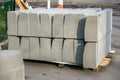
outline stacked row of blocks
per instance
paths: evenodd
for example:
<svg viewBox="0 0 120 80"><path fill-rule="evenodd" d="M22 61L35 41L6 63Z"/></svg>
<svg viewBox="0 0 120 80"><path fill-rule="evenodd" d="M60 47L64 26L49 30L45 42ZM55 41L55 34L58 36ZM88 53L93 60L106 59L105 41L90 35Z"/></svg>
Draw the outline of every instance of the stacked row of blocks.
<svg viewBox="0 0 120 80"><path fill-rule="evenodd" d="M111 9L107 9L101 10L100 8L96 8L76 9L52 9L36 8L36 9L20 11L12 11L8 12L8 29L9 49L16 50L21 50L23 55L24 59L39 60L57 62L62 62L74 64L83 65L83 67L88 68L96 68L107 54L108 54L111 49L111 41L112 21L112 11Z"/></svg>

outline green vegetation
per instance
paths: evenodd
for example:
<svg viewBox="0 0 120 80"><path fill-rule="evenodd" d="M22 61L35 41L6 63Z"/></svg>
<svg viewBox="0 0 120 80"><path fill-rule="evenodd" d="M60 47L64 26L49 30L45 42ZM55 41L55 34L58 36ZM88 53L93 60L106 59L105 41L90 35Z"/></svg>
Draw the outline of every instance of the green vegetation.
<svg viewBox="0 0 120 80"><path fill-rule="evenodd" d="M6 26L5 17L5 13L4 9L1 9L0 7L0 42L5 40L6 39L7 39Z"/></svg>

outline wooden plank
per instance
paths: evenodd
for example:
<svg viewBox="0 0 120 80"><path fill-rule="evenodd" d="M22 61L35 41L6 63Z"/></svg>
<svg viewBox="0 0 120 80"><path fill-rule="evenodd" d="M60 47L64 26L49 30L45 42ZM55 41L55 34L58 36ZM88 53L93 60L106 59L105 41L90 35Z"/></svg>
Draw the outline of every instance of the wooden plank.
<svg viewBox="0 0 120 80"><path fill-rule="evenodd" d="M108 58L104 58L103 61L110 61L112 59Z"/></svg>
<svg viewBox="0 0 120 80"><path fill-rule="evenodd" d="M109 65L110 61L105 61L101 62L102 63L98 66L102 67L105 67Z"/></svg>
<svg viewBox="0 0 120 80"><path fill-rule="evenodd" d="M108 53L113 54L117 52L114 50L112 50Z"/></svg>
<svg viewBox="0 0 120 80"><path fill-rule="evenodd" d="M111 50L107 56L105 57L110 58L112 58L113 54L117 53L116 52L115 50Z"/></svg>
<svg viewBox="0 0 120 80"><path fill-rule="evenodd" d="M96 69L93 69L94 72L99 72L102 67L104 67L108 66L111 61L111 58L104 58L103 60Z"/></svg>
<svg viewBox="0 0 120 80"><path fill-rule="evenodd" d="M59 69L60 68L62 68L66 65L62 64L58 64Z"/></svg>

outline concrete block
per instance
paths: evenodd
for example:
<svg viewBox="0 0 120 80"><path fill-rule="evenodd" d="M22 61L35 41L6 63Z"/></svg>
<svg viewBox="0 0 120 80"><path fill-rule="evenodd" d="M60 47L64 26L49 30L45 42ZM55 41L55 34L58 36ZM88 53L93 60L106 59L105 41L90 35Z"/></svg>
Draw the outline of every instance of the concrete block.
<svg viewBox="0 0 120 80"><path fill-rule="evenodd" d="M21 36L29 36L30 34L29 28L30 30L29 25L29 12L22 12L19 14L18 27L18 35Z"/></svg>
<svg viewBox="0 0 120 80"><path fill-rule="evenodd" d="M30 57L30 47L29 49L30 45L30 41L28 37L22 37L21 40L20 45L20 49L22 53L23 58L25 59L29 59Z"/></svg>
<svg viewBox="0 0 120 80"><path fill-rule="evenodd" d="M101 54L99 55L100 56L100 59L99 60L102 60L110 51L111 50L111 32L107 34L106 35L104 38L99 41L99 43L98 43L99 45L98 44L100 50L102 51L103 50L103 52L101 52ZM102 53L104 53L103 55ZM101 50L101 49L103 49Z"/></svg>
<svg viewBox="0 0 120 80"><path fill-rule="evenodd" d="M40 22L41 22L40 19L39 14L34 12L33 13L29 13L29 22L30 32L30 36L35 36L40 37L40 32L41 34L40 29L41 29Z"/></svg>
<svg viewBox="0 0 120 80"><path fill-rule="evenodd" d="M40 60L47 61L51 61L51 39L47 38L40 38Z"/></svg>
<svg viewBox="0 0 120 80"><path fill-rule="evenodd" d="M53 19L52 32L52 36L55 38L63 38L64 36L63 37L64 33L64 24L65 18L65 14L67 14L73 11L72 9L63 9L61 10L60 10L54 14Z"/></svg>
<svg viewBox="0 0 120 80"><path fill-rule="evenodd" d="M40 14L41 19L41 23L40 36L43 37L51 37L51 31L52 21L52 17L51 19L52 16L48 14Z"/></svg>
<svg viewBox="0 0 120 80"><path fill-rule="evenodd" d="M53 39L52 46L51 55L52 61L55 61L62 62L62 51L63 47L62 49L63 39Z"/></svg>
<svg viewBox="0 0 120 80"><path fill-rule="evenodd" d="M107 13L106 12L107 16L106 15L107 18L107 29L111 29L109 30L112 31L112 9L105 9Z"/></svg>
<svg viewBox="0 0 120 80"><path fill-rule="evenodd" d="M74 59L76 64L78 64L82 65L83 63L83 54L84 48L85 44L84 46L84 41L82 40L74 40Z"/></svg>
<svg viewBox="0 0 120 80"><path fill-rule="evenodd" d="M84 39L84 32L85 34L84 30L86 21L86 17L89 15L95 14L100 11L102 10L99 8L94 8L96 9L91 8L88 8L84 9L76 9L72 12L70 13L77 16L77 20L75 24L76 24L75 32L75 36L72 38L79 39Z"/></svg>
<svg viewBox="0 0 120 80"><path fill-rule="evenodd" d="M110 37L110 33L108 34L103 38L99 41L95 43L86 43L83 56L83 67L88 68L97 68L98 66L105 57L109 52L111 48L111 44L110 46L111 42Z"/></svg>
<svg viewBox="0 0 120 80"><path fill-rule="evenodd" d="M73 9L75 10L71 13L82 14L87 15L91 15L99 12L102 11L101 8L84 8L86 9L82 8L77 8L79 9Z"/></svg>
<svg viewBox="0 0 120 80"><path fill-rule="evenodd" d="M77 25L76 26L77 19L77 15L71 14L66 14L65 16L64 29L64 38L74 38L75 36L76 27Z"/></svg>
<svg viewBox="0 0 120 80"><path fill-rule="evenodd" d="M40 14L41 23L41 27L40 32L41 32L40 36L43 37L48 37L48 38L52 37L52 31L53 25L52 27L53 23L53 16L58 13L66 10L52 9L47 9L45 10L37 12ZM55 21L55 23L56 23L56 22ZM56 24L55 25L56 27Z"/></svg>
<svg viewBox="0 0 120 80"><path fill-rule="evenodd" d="M99 24L100 20L99 22L99 17L97 16L91 16L87 17L87 18L85 26L85 41L98 41L98 30Z"/></svg>
<svg viewBox="0 0 120 80"><path fill-rule="evenodd" d="M106 43L107 46L107 50L106 48L107 52L106 53L111 51L111 45L112 47L111 43L112 37L111 39L112 30L111 32L107 34L107 40L106 38L107 45Z"/></svg>
<svg viewBox="0 0 120 80"><path fill-rule="evenodd" d="M86 19L84 14L82 13L83 14L75 13L71 14L73 13L69 14L66 14L65 16L64 29L64 38L71 38L80 39L84 39L84 31Z"/></svg>
<svg viewBox="0 0 120 80"><path fill-rule="evenodd" d="M52 30L53 34L53 37L58 38L63 38L63 32L64 18L64 14L55 14L53 18L53 32Z"/></svg>
<svg viewBox="0 0 120 80"><path fill-rule="evenodd" d="M83 67L86 68L97 68L97 67L99 64L97 60L98 58L98 56L97 51L98 53L97 49L97 45L99 44L93 43L86 43L83 55Z"/></svg>
<svg viewBox="0 0 120 80"><path fill-rule="evenodd" d="M7 30L8 35L12 35L17 36L18 34L18 18L19 12L15 11L10 11L9 13L8 11L7 18L8 32Z"/></svg>
<svg viewBox="0 0 120 80"><path fill-rule="evenodd" d="M74 56L75 58L74 53L74 49L73 48L74 44L73 46L74 40L72 39L66 39L64 40L63 49L63 57L62 55L63 59L63 62L71 63L75 63L75 61L74 58L75 60Z"/></svg>
<svg viewBox="0 0 120 80"><path fill-rule="evenodd" d="M94 15L89 15L87 18L85 28L85 41L91 41L96 42L103 38L107 33L111 32L111 23L112 25L111 20L109 20L108 16L107 18L109 10L104 10L102 11L101 11Z"/></svg>
<svg viewBox="0 0 120 80"><path fill-rule="evenodd" d="M40 50L39 52L40 48L39 46L40 46L39 42L39 38L32 38L31 36L30 41L30 59L35 60L39 60L40 58Z"/></svg>
<svg viewBox="0 0 120 80"><path fill-rule="evenodd" d="M24 63L23 65L23 63L22 56L20 51L12 50L3 50L5 51L0 51L0 80L25 80Z"/></svg>
<svg viewBox="0 0 120 80"><path fill-rule="evenodd" d="M78 16L77 19L77 23L75 24L77 24L75 32L75 37L73 38L78 39L84 39L84 32L85 24L86 20L85 15L81 14L76 15Z"/></svg>
<svg viewBox="0 0 120 80"><path fill-rule="evenodd" d="M19 40L20 42L20 38L15 36L8 36L8 44L9 42L8 49L11 50L20 50L20 46L19 48L20 45L19 42L20 44Z"/></svg>

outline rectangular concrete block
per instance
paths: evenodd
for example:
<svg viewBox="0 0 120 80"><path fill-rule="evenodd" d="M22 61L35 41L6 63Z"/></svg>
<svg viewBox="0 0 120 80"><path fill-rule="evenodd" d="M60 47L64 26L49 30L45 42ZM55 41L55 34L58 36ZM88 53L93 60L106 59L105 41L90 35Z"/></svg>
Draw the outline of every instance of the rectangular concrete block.
<svg viewBox="0 0 120 80"><path fill-rule="evenodd" d="M30 13L29 14L29 22L30 32L30 36L33 36L40 37L40 32L41 34L40 30L41 28L40 23L41 25L40 21L41 23L39 13L32 12Z"/></svg>
<svg viewBox="0 0 120 80"><path fill-rule="evenodd" d="M84 48L85 44L84 46L84 41L82 40L74 40L74 59L76 64L82 65L83 63L83 54Z"/></svg>
<svg viewBox="0 0 120 80"><path fill-rule="evenodd" d="M86 68L97 68L97 67L99 64L97 60L98 60L98 55L97 51L98 53L97 49L97 45L99 44L93 43L86 43L83 55L83 67Z"/></svg>
<svg viewBox="0 0 120 80"><path fill-rule="evenodd" d="M62 51L63 47L62 49L63 39L53 39L52 45L51 54L52 61L55 61L62 62Z"/></svg>
<svg viewBox="0 0 120 80"><path fill-rule="evenodd" d="M30 59L35 60L39 60L40 58L40 47L38 46L40 46L39 42L39 38L32 38L31 36L30 41Z"/></svg>
<svg viewBox="0 0 120 80"><path fill-rule="evenodd" d="M85 26L85 41L98 41L98 29L100 22L99 24L100 20L98 16L91 16L87 17L87 18Z"/></svg>
<svg viewBox="0 0 120 80"><path fill-rule="evenodd" d="M29 49L30 45L30 39L27 37L22 37L21 40L20 44L20 48L22 55L24 59L30 59L30 47Z"/></svg>
<svg viewBox="0 0 120 80"><path fill-rule="evenodd" d="M76 23L77 21L76 26L75 35L75 39L84 39L84 31L86 19L84 14L78 14L77 16L77 20Z"/></svg>
<svg viewBox="0 0 120 80"><path fill-rule="evenodd" d="M55 38L63 38L64 36L64 27L65 15L74 11L75 10L69 9L63 9L58 11L53 15L53 19L52 30L52 36Z"/></svg>
<svg viewBox="0 0 120 80"><path fill-rule="evenodd" d="M43 37L51 37L51 31L52 21L52 17L51 19L52 16L48 14L40 14L41 19L41 23L40 36Z"/></svg>
<svg viewBox="0 0 120 80"><path fill-rule="evenodd" d="M9 42L8 49L11 50L20 50L20 46L19 48L20 44L19 45L20 41L20 38L15 36L8 36L8 44Z"/></svg>
<svg viewBox="0 0 120 80"><path fill-rule="evenodd" d="M65 16L64 29L64 38L74 38L75 36L76 27L77 25L76 26L77 19L77 15L71 14L66 14Z"/></svg>
<svg viewBox="0 0 120 80"><path fill-rule="evenodd" d="M112 46L111 42L112 38L111 39L112 30L111 32L107 34L106 40L107 44L106 43L107 47L106 45L107 49L106 48L107 52L110 52L111 50L111 46Z"/></svg>
<svg viewBox="0 0 120 80"><path fill-rule="evenodd" d="M2 50L4 51L0 51L0 80L25 80L25 74L23 60L22 56L20 51L16 50Z"/></svg>
<svg viewBox="0 0 120 80"><path fill-rule="evenodd" d="M41 11L39 11L41 23L40 35L41 37L45 37L49 38L52 37L52 33L53 31L52 32L53 28L52 30L53 26L52 27L53 23L53 16L57 13L62 12L60 11L64 11L66 10L61 10L53 8L54 9L48 9Z"/></svg>
<svg viewBox="0 0 120 80"><path fill-rule="evenodd" d="M111 32L107 34L106 35L103 39L100 40L98 44L99 44L98 47L99 45L99 49L103 49L101 51L103 50L103 52L99 55L100 59L99 58L100 62L111 50ZM101 54L104 53L106 54Z"/></svg>
<svg viewBox="0 0 120 80"><path fill-rule="evenodd" d="M53 34L53 37L58 38L63 38L63 34L64 32L63 31L64 27L63 29L64 21L64 14L55 14L53 18L53 29L52 27L53 31L52 30Z"/></svg>
<svg viewBox="0 0 120 80"><path fill-rule="evenodd" d="M40 38L40 60L47 61L51 61L51 39L47 38Z"/></svg>
<svg viewBox="0 0 120 80"><path fill-rule="evenodd" d="M106 9L107 14L106 12L107 15L106 18L107 16L107 24L108 30L109 28L111 32L112 30L112 9Z"/></svg>
<svg viewBox="0 0 120 80"><path fill-rule="evenodd" d="M96 42L100 40L102 38L108 33L111 32L111 24L112 24L110 19L109 21L108 14L109 10L104 10L102 11L101 11L94 15L89 15L87 18L85 26L85 41L91 41Z"/></svg>
<svg viewBox="0 0 120 80"><path fill-rule="evenodd" d="M8 11L7 18L8 32L7 30L8 35L12 35L17 36L18 34L18 18L19 12L16 11L12 12L14 11L10 11L9 13Z"/></svg>
<svg viewBox="0 0 120 80"><path fill-rule="evenodd" d="M74 44L73 45L74 41L73 39L66 39L64 40L63 49L63 57L62 55L63 59L63 62L71 63L75 63L74 58L75 60L74 55L74 48L73 50Z"/></svg>
<svg viewBox="0 0 120 80"><path fill-rule="evenodd" d="M18 27L18 35L21 36L29 36L30 34L29 28L30 30L29 25L29 16L28 12L22 12L19 14Z"/></svg>
<svg viewBox="0 0 120 80"><path fill-rule="evenodd" d="M66 14L65 16L64 29L64 38L68 38L77 39L84 39L84 31L86 19L84 14L82 13L78 14L80 13L72 13L74 14L70 13L72 14Z"/></svg>
<svg viewBox="0 0 120 80"><path fill-rule="evenodd" d="M25 75L24 68L20 67L22 68L19 68L18 70L10 72L5 75L0 76L0 80L25 80L25 76L24 78Z"/></svg>
<svg viewBox="0 0 120 80"><path fill-rule="evenodd" d="M110 33L108 34L103 38L99 41L95 43L86 43L83 56L83 67L88 68L97 68L98 66L105 57L109 52L111 48L111 44L110 46L111 42L110 37Z"/></svg>

